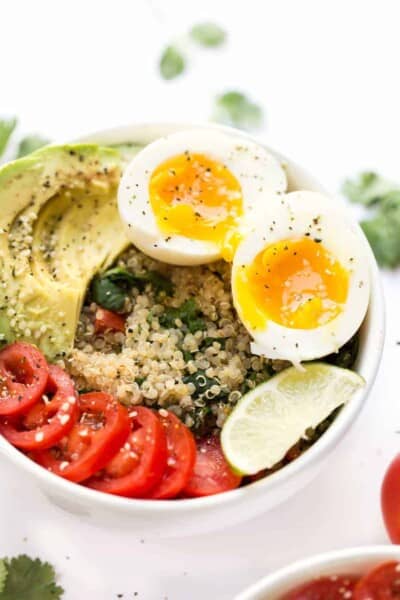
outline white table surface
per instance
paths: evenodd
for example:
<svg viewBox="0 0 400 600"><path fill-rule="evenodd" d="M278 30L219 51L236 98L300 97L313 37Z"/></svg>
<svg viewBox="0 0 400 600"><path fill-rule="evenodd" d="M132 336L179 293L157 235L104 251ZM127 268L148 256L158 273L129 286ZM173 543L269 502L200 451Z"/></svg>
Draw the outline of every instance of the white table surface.
<svg viewBox="0 0 400 600"><path fill-rule="evenodd" d="M243 89L264 105L267 117L264 139L308 168L335 192L343 178L363 168L374 168L400 180L399 147L400 142L397 1L346 1L294 0L233 2L229 0L176 1L42 1L3 0L2 7L0 113L18 114L21 132L36 130L54 139L69 139L100 128L136 121L203 120L209 117L212 95L230 88ZM387 542L379 510L379 486L386 466L400 446L400 402L398 376L400 361L400 318L399 313L400 277L399 272L383 273L389 325L383 362L374 390L358 422L334 453L327 468L306 490L270 513L220 533L192 538L155 541L140 539L133 533L120 534L92 527L51 507L34 487L7 465L0 465L0 556L24 552L46 558L55 564L68 600L110 600L123 593L123 600L181 600L230 600L240 589L266 573L293 560L317 552L354 545ZM162 45L204 18L217 20L230 31L229 44L219 52L195 50L187 75L169 84L159 79L156 64Z"/></svg>

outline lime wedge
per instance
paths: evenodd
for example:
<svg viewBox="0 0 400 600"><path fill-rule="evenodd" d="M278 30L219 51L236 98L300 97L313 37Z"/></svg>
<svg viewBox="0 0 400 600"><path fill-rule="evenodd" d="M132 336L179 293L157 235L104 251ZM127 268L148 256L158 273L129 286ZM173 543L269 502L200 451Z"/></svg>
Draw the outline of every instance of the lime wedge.
<svg viewBox="0 0 400 600"><path fill-rule="evenodd" d="M241 474L254 474L263 469L270 468L277 464L300 438L305 437L305 433L308 428L314 428L323 421L338 407L347 403L354 393L364 385L364 379L353 371L322 363L311 363L303 366L303 371L293 367L284 370L245 395L233 410L223 427L221 437L222 448L226 458L233 468Z"/></svg>

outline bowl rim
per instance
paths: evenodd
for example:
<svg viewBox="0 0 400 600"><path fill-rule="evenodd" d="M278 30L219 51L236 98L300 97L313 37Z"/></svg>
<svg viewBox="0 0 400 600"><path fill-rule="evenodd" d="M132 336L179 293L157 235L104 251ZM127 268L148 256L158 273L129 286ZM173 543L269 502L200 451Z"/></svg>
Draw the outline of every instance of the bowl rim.
<svg viewBox="0 0 400 600"><path fill-rule="evenodd" d="M359 546L325 552L321 554L312 555L289 564L265 576L243 590L233 598L236 600L262 600L261 594L269 593L272 587L288 584L292 578L303 573L307 577L318 576L318 570L331 566L333 567L337 563L343 563L343 568L346 568L345 563L350 563L363 560L376 559L378 563L390 559L396 559L400 560L400 546L386 544L386 545ZM341 564L337 568L342 569Z"/></svg>
<svg viewBox="0 0 400 600"><path fill-rule="evenodd" d="M20 452L0 436L0 453L23 470L28 471L31 477L38 479L48 488L79 501L92 502L105 509L111 508L125 513L140 511L149 514L165 514L178 513L188 508L192 511L198 511L215 506L234 504L249 496L263 494L283 484L329 453L344 435L355 420L368 396L375 380L382 355L385 329L385 318L383 294L377 263L370 247L366 242L371 271L371 292L368 313L368 323L363 326L368 328L368 338L374 340L365 359L367 372L366 385L354 395L353 399L339 414L326 432L302 455L276 472L249 485L211 496L176 500L159 500L155 503L145 499L126 498L100 492L69 481L51 473ZM165 122L132 123L93 132L67 143L100 143L104 145L133 142L141 135L142 141L155 136L148 132L163 131L155 137L160 137L178 129L212 128L261 144L287 164L300 171L310 180L318 191L325 191L319 182L295 161L279 151L268 147L261 139L230 127L212 123L180 122Z"/></svg>

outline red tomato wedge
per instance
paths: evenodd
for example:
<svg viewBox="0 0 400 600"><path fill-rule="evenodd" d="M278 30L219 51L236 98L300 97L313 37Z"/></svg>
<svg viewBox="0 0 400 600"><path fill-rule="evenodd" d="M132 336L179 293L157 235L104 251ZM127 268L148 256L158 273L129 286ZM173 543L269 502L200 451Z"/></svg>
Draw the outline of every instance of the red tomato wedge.
<svg viewBox="0 0 400 600"><path fill-rule="evenodd" d="M25 412L39 400L44 392L47 382L49 374L48 366L46 360L40 351L34 346L24 342L16 342L0 350L0 416L10 416L20 414Z"/></svg>
<svg viewBox="0 0 400 600"><path fill-rule="evenodd" d="M110 330L125 332L125 319L120 315L111 311L101 308L97 308L95 315L95 321L94 325L96 333L101 333Z"/></svg>
<svg viewBox="0 0 400 600"><path fill-rule="evenodd" d="M400 563L395 561L391 561L380 565L365 575L359 582L355 588L353 596L353 600L388 600L400 598Z"/></svg>
<svg viewBox="0 0 400 600"><path fill-rule="evenodd" d="M195 464L193 473L183 491L184 496L196 497L212 495L231 490L239 486L241 481L241 477L233 472L226 460L222 451L219 439L216 435L209 438L204 438L197 441L197 451Z"/></svg>
<svg viewBox="0 0 400 600"><path fill-rule="evenodd" d="M67 436L61 439L59 443L52 448L32 453L32 457L40 464L54 473L71 481L78 482L84 481L106 465L126 441L130 431L130 421L127 410L108 394L100 392L92 392L80 396L79 401L80 416L78 421Z"/></svg>
<svg viewBox="0 0 400 600"><path fill-rule="evenodd" d="M167 444L167 465L161 480L150 493L148 497L155 499L167 499L176 497L186 485L193 472L196 455L196 443L193 434L173 413L162 410L158 413L166 434Z"/></svg>
<svg viewBox="0 0 400 600"><path fill-rule="evenodd" d="M400 454L391 463L386 473L382 484L381 493L381 506L385 525L391 541L396 544L400 544Z"/></svg>
<svg viewBox="0 0 400 600"><path fill-rule="evenodd" d="M103 470L90 480L87 484L91 488L111 494L130 497L144 497L160 480L166 467L167 453L166 437L163 426L156 413L145 407L140 406L131 409L129 413L131 431L125 443L114 458L106 464Z"/></svg>
<svg viewBox="0 0 400 600"><path fill-rule="evenodd" d="M332 576L321 577L310 582L304 584L282 596L279 600L344 600L353 598L352 593L359 579L357 576L352 575L348 576Z"/></svg>
<svg viewBox="0 0 400 600"><path fill-rule="evenodd" d="M37 450L49 448L56 443L71 430L77 420L78 412L77 396L75 392L74 385L68 374L59 367L52 365L49 369L49 376L44 395L29 411L26 415L4 419L0 424L0 432L13 445L24 450ZM51 400L46 399L52 394Z"/></svg>

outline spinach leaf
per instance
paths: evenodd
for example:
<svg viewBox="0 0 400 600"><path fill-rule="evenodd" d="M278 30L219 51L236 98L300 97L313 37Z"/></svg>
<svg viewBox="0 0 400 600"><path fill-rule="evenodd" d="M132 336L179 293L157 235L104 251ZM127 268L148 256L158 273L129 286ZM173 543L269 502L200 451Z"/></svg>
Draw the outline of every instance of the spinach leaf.
<svg viewBox="0 0 400 600"><path fill-rule="evenodd" d="M17 158L19 158L29 154L42 147L50 143L50 140L37 135L30 135L22 139L19 143L17 155Z"/></svg>
<svg viewBox="0 0 400 600"><path fill-rule="evenodd" d="M134 285L140 288L142 286L143 288L146 283L150 283L156 292L157 293L163 292L170 297L174 291L174 286L172 282L167 278L156 271L149 271L142 274L134 274L133 277L135 281Z"/></svg>
<svg viewBox="0 0 400 600"><path fill-rule="evenodd" d="M94 278L92 283L91 290L92 296L95 303L104 308L111 311L120 311L123 307L125 303L126 293L125 289L107 277L99 275Z"/></svg>
<svg viewBox="0 0 400 600"><path fill-rule="evenodd" d="M254 103L246 96L242 93L237 91L230 91L218 96L215 100L214 113L214 120L230 125L249 130L261 127L263 120L263 113L261 107Z"/></svg>
<svg viewBox="0 0 400 600"><path fill-rule="evenodd" d="M134 283L133 277L132 273L121 267L114 267L109 269L102 274L101 275L102 278L106 278L115 283L124 284L128 287L133 285Z"/></svg>
<svg viewBox="0 0 400 600"><path fill-rule="evenodd" d="M214 23L210 22L204 22L196 25L191 29L190 34L191 38L200 45L208 47L215 47L219 46L223 44L226 38L226 32L218 25Z"/></svg>
<svg viewBox="0 0 400 600"><path fill-rule="evenodd" d="M167 295L172 295L174 290L174 285L170 280L157 271L148 271L141 274L136 274L120 267L116 267L105 272L103 276L111 280L111 281L126 284L127 287L137 287L142 290L148 282L149 282L157 293L163 292Z"/></svg>
<svg viewBox="0 0 400 600"><path fill-rule="evenodd" d="M166 308L164 313L160 316L159 320L161 325L166 328L176 328L175 320L180 319L190 332L193 333L200 330L205 330L206 326L205 322L201 317L202 314L195 301L193 298L189 298L179 308L170 307Z"/></svg>
<svg viewBox="0 0 400 600"><path fill-rule="evenodd" d="M178 49L174 46L170 45L164 51L161 57L159 65L160 73L163 78L167 80L170 80L180 75L185 69L185 61L184 57Z"/></svg>
<svg viewBox="0 0 400 600"><path fill-rule="evenodd" d="M16 126L17 122L16 118L12 118L8 119L0 119L0 157L4 152L11 136Z"/></svg>
<svg viewBox="0 0 400 600"><path fill-rule="evenodd" d="M121 310L123 307L130 288L137 287L142 290L148 282L151 284L157 294L162 292L168 295L172 294L174 287L171 281L156 271L151 271L141 274L135 274L121 267L114 267L95 277L92 284L92 295L95 302L104 308L115 311Z"/></svg>

